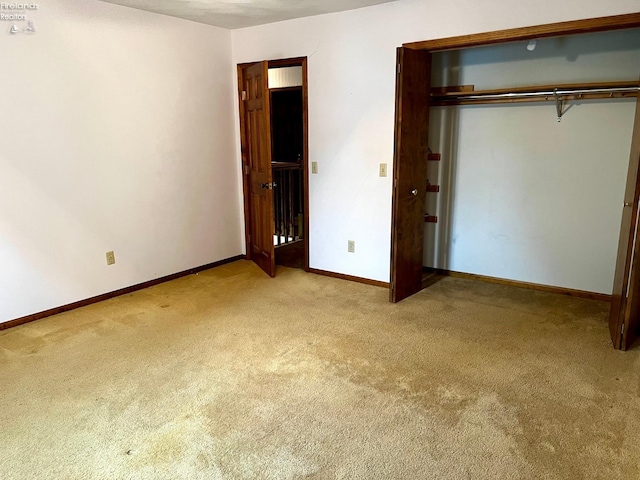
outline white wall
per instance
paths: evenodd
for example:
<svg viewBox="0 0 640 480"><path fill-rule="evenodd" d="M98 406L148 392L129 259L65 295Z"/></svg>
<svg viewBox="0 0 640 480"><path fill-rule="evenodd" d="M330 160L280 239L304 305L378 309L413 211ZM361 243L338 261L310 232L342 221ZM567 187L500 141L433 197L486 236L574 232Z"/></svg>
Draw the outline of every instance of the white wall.
<svg viewBox="0 0 640 480"><path fill-rule="evenodd" d="M637 0L621 0L610 2L574 0L558 3L552 0L536 0L519 4L516 9L510 0L497 0L492 2L403 0L353 11L307 18L232 31L233 63L303 56L308 56L309 82L309 162L318 161L320 174L310 176L310 267L383 281L389 280L390 225L391 219L391 177L378 178L379 163L386 163L391 167L393 156L395 69L395 48L407 42L562 21L634 12L640 5ZM347 253L347 240L356 240L356 254Z"/></svg>
<svg viewBox="0 0 640 480"><path fill-rule="evenodd" d="M427 224L425 239L425 265L458 271L610 294L612 289L635 108L635 100L569 101L561 123L557 123L555 103L538 104L433 108L430 129L431 150L443 153L443 161L429 164L429 181L441 184L441 194L427 194L427 212L439 215L439 224ZM640 29L558 39L540 40L535 52L527 52L524 42L434 55L434 85L473 84L478 89L508 86L539 85L636 79L640 77Z"/></svg>
<svg viewBox="0 0 640 480"><path fill-rule="evenodd" d="M7 34L10 24L2 22L0 36L0 92L2 100L0 147L0 321L5 321L240 254L242 250L242 213L237 183L239 174L234 134L233 91L230 33L225 30L92 0L54 0L40 3L40 9L31 15L39 32L32 36ZM114 249L117 263L107 268L104 252Z"/></svg>

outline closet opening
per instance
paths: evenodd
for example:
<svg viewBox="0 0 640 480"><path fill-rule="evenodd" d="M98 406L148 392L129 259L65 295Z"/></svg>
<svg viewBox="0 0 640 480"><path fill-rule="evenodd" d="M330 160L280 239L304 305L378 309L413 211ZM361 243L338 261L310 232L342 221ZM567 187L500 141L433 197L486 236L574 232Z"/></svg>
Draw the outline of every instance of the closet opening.
<svg viewBox="0 0 640 480"><path fill-rule="evenodd" d="M533 272L534 281L519 281L519 286L586 296L595 291L594 298L611 300L610 328L613 347L627 349L637 337L640 312L640 278L636 273L638 238L636 231L638 217L640 136L637 59L629 59L633 71L618 68L605 43L618 34L634 42L622 41L622 51L637 48L640 13L411 43L398 49L390 299L397 302L435 281L439 274L462 274L483 280L503 282L518 278L520 262ZM605 270L613 285L612 294L583 280ZM576 39L600 32L609 32L613 35L590 39L590 50L575 50ZM600 72L584 74L584 57L591 55L601 63ZM540 60L547 56L550 64L533 63L529 72L521 54ZM567 74L555 63L559 51L565 64L575 67ZM562 287L572 283L586 285L582 290ZM622 115L612 114L611 105L621 108ZM599 146L598 138L609 141L609 147ZM496 66L501 63L508 66L505 75ZM426 276L422 266L430 267Z"/></svg>

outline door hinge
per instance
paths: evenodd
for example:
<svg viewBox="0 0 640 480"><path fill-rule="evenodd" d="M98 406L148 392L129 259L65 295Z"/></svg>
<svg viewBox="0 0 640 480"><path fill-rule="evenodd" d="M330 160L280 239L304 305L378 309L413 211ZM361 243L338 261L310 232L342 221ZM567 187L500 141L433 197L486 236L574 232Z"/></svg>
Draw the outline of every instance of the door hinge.
<svg viewBox="0 0 640 480"><path fill-rule="evenodd" d="M251 236L252 235L248 234L248 243L251 244Z"/></svg>
<svg viewBox="0 0 640 480"><path fill-rule="evenodd" d="M400 74L401 72L401 67L402 69L401 63L398 63L397 66L397 73Z"/></svg>
<svg viewBox="0 0 640 480"><path fill-rule="evenodd" d="M250 172L250 170L248 165L246 163L244 166L244 172L247 176Z"/></svg>
<svg viewBox="0 0 640 480"><path fill-rule="evenodd" d="M242 91L241 96L242 96L242 100L245 101L247 100L247 93L246 91Z"/></svg>
<svg viewBox="0 0 640 480"><path fill-rule="evenodd" d="M397 179L394 179L394 188L397 188Z"/></svg>

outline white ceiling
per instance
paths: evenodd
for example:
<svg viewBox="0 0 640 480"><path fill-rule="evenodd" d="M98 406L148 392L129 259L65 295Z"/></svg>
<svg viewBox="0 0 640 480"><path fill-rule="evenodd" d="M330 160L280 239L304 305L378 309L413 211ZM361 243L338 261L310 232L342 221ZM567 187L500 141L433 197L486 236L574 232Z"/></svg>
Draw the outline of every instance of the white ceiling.
<svg viewBox="0 0 640 480"><path fill-rule="evenodd" d="M353 9L390 2L395 0L102 0L107 2L177 17L230 29L241 28L291 19Z"/></svg>

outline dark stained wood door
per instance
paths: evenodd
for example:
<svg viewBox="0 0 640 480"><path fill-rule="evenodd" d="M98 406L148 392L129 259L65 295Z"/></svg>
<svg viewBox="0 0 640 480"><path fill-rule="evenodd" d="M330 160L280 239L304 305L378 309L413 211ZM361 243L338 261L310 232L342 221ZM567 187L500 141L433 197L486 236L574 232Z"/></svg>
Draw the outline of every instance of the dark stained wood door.
<svg viewBox="0 0 640 480"><path fill-rule="evenodd" d="M425 193L427 178L428 134L431 79L431 53L424 51L398 48L397 53L396 112L392 214L391 267L390 301L397 302L421 290L422 282Z"/></svg>
<svg viewBox="0 0 640 480"><path fill-rule="evenodd" d="M271 122L268 83L268 63L265 61L242 67L241 93L242 109L241 122L244 130L242 151L245 180L245 190L248 194L245 210L247 230L247 257L252 260L271 276L275 276L275 256L274 247L273 182L271 164Z"/></svg>
<svg viewBox="0 0 640 480"><path fill-rule="evenodd" d="M614 348L625 350L631 346L637 338L640 319L640 234L638 230L640 216L639 205L640 189L640 94L636 104L636 112L623 210L621 229L609 322L611 337Z"/></svg>

